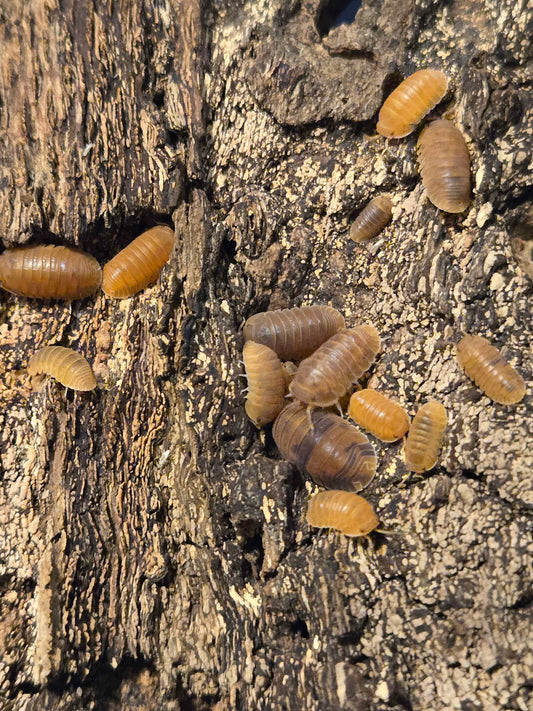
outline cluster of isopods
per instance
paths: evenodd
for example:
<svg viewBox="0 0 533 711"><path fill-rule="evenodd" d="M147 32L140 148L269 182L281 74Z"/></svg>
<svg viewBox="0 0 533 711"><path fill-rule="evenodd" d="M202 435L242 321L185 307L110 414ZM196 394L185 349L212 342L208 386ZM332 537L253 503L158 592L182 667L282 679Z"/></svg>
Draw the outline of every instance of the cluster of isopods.
<svg viewBox="0 0 533 711"><path fill-rule="evenodd" d="M6 290L17 295L33 298L64 300L82 299L95 293L100 286L106 295L115 298L129 298L156 281L162 268L169 258L174 245L174 231L168 227L160 225L145 231L114 257L102 269L94 257L79 250L63 246L37 245L5 250L0 256L0 285ZM35 353L29 361L28 372L34 383L41 381L46 376L51 376L66 387L83 391L93 390L96 385L96 380L90 365L82 355L72 349L59 346L46 346Z"/></svg>

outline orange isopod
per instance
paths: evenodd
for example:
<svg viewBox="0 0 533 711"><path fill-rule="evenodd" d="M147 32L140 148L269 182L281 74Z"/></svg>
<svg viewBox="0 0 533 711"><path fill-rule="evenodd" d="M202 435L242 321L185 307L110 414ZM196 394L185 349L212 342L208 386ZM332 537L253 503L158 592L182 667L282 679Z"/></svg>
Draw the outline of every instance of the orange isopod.
<svg viewBox="0 0 533 711"><path fill-rule="evenodd" d="M467 374L485 393L491 399L500 404L514 404L522 400L525 394L525 382L518 372L505 361L499 350L490 344L488 340L480 336L465 335L457 345L457 360Z"/></svg>
<svg viewBox="0 0 533 711"><path fill-rule="evenodd" d="M327 407L336 403L352 384L358 380L372 365L380 348L380 339L377 331L372 325L364 324L354 328L341 330L330 338L315 352L301 363L290 387L291 394L299 400L315 407Z"/></svg>
<svg viewBox="0 0 533 711"><path fill-rule="evenodd" d="M379 439L386 442L392 442L404 436L409 428L410 420L408 415L400 405L375 390L365 389L354 393L351 397L348 414L354 421Z"/></svg>
<svg viewBox="0 0 533 711"><path fill-rule="evenodd" d="M366 437L354 427L334 413L321 410L308 411L307 406L294 402L284 408L275 420L272 433L275 441L282 455L311 477L318 484L327 488L358 491L367 486L375 475L376 465L376 457L373 447Z"/></svg>
<svg viewBox="0 0 533 711"><path fill-rule="evenodd" d="M30 377L48 375L53 377L64 386L75 390L88 391L96 388L96 379L89 363L81 354L69 348L58 346L48 346L40 349L31 357L27 369Z"/></svg>
<svg viewBox="0 0 533 711"><path fill-rule="evenodd" d="M379 521L371 504L362 497L352 492L332 490L316 493L309 502L306 519L310 526L321 528L329 528L338 530L345 535L354 537L367 535L378 526Z"/></svg>
<svg viewBox="0 0 533 711"><path fill-rule="evenodd" d="M410 134L427 113L433 109L441 100L447 91L448 83L446 75L439 70L425 69L416 72L405 79L387 98L381 108L376 129L378 133L388 138L401 138Z"/></svg>
<svg viewBox="0 0 533 711"><path fill-rule="evenodd" d="M170 227L160 225L146 231L135 239L104 266L102 289L109 296L116 298L129 298L151 284L157 279L162 268L169 258L173 249L175 238L174 232Z"/></svg>
<svg viewBox="0 0 533 711"><path fill-rule="evenodd" d="M420 407L411 424L405 446L405 462L408 470L419 473L432 469L436 464L441 447L447 422L446 410L442 404L434 400L432 400Z"/></svg>
<svg viewBox="0 0 533 711"><path fill-rule="evenodd" d="M430 201L439 209L451 213L461 213L470 205L470 156L463 136L457 127L447 120L440 119L432 122L423 130L418 140L417 148L421 174L423 183Z"/></svg>
<svg viewBox="0 0 533 711"><path fill-rule="evenodd" d="M100 286L102 279L102 271L96 259L88 254L71 247L48 245L31 245L26 247L7 249L0 256L0 283L3 288L12 293L26 297L63 300L81 299L93 294Z"/></svg>
<svg viewBox="0 0 533 711"><path fill-rule="evenodd" d="M335 333L344 327L344 318L336 309L326 306L310 306L259 313L252 316L244 324L244 336L246 341L251 340L266 345L276 352L281 360L294 360L298 361L314 352L322 343Z"/></svg>
<svg viewBox="0 0 533 711"><path fill-rule="evenodd" d="M249 340L244 346L243 353L243 359L248 380L249 390L245 407L247 415L259 429L266 424L273 421L285 405L286 381L281 362L272 349Z"/></svg>
<svg viewBox="0 0 533 711"><path fill-rule="evenodd" d="M379 196L372 199L361 212L351 226L350 234L350 238L357 242L362 242L376 236L384 228L391 218L392 214L392 203L389 197L385 196Z"/></svg>

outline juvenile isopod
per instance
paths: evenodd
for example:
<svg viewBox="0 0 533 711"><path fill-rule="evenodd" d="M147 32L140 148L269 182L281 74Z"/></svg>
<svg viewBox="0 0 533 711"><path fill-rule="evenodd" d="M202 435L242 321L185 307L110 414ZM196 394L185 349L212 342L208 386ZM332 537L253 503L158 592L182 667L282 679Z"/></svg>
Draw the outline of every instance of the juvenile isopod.
<svg viewBox="0 0 533 711"><path fill-rule="evenodd" d="M381 440L387 442L392 442L404 436L408 429L410 421L408 415L400 405L374 390L365 389L354 393L351 397L348 414L355 422Z"/></svg>
<svg viewBox="0 0 533 711"><path fill-rule="evenodd" d="M104 266L102 289L109 296L115 298L128 298L145 288L157 279L162 268L169 258L173 248L175 239L174 231L168 227L160 225L146 231L135 239Z"/></svg>
<svg viewBox="0 0 533 711"><path fill-rule="evenodd" d="M249 341L244 344L243 359L248 380L249 389L245 407L247 415L259 429L266 424L273 421L285 405L286 383L282 365L276 354L269 347Z"/></svg>
<svg viewBox="0 0 533 711"><path fill-rule="evenodd" d="M96 380L88 361L79 353L69 348L58 346L48 346L42 348L31 357L27 369L30 377L46 375L52 376L65 387L82 391L88 391L96 388Z"/></svg>
<svg viewBox="0 0 533 711"><path fill-rule="evenodd" d="M354 537L367 535L378 526L379 521L371 504L362 497L352 492L332 490L316 493L309 502L306 519L310 526L321 528L329 528L338 530L345 535Z"/></svg>
<svg viewBox="0 0 533 711"><path fill-rule="evenodd" d="M420 408L411 423L408 436L405 445L405 462L408 470L419 473L432 469L436 464L442 443L447 420L446 410L442 404L435 400L431 400Z"/></svg>
<svg viewBox="0 0 533 711"><path fill-rule="evenodd" d="M273 437L282 455L311 477L316 483L327 488L358 491L367 486L374 476L376 468L376 457L373 447L363 434L336 414L321 410L308 411L306 406L295 402L285 407L278 416L273 427Z"/></svg>
<svg viewBox="0 0 533 711"><path fill-rule="evenodd" d="M364 324L354 328L341 330L331 337L310 356L301 362L297 372L290 386L290 392L295 398L315 407L327 407L336 403L352 384L358 380L372 365L380 348L380 339L377 331L372 325Z"/></svg>
<svg viewBox="0 0 533 711"><path fill-rule="evenodd" d="M433 109L441 100L447 91L448 81L446 75L439 70L425 69L416 72L405 79L387 98L381 108L376 129L378 133L388 138L401 138L410 134L427 113Z"/></svg>
<svg viewBox="0 0 533 711"><path fill-rule="evenodd" d="M490 344L488 340L480 336L465 335L457 345L457 359L467 375L481 388L490 399L501 404L516 404L525 396L525 382L518 372L505 361L499 350Z"/></svg>
<svg viewBox="0 0 533 711"><path fill-rule="evenodd" d="M376 236L384 228L391 218L392 214L392 201L386 196L379 196L372 199L365 207L358 216L352 225L350 231L350 235L351 239L357 242L362 242Z"/></svg>
<svg viewBox="0 0 533 711"><path fill-rule="evenodd" d="M314 352L322 343L335 333L344 327L344 319L340 313L332 307L324 306L309 306L259 313L252 316L244 324L244 336L246 341L251 340L266 345L276 352L281 360L294 360L298 361Z"/></svg>
<svg viewBox="0 0 533 711"><path fill-rule="evenodd" d="M441 119L431 122L422 132L418 140L417 148L421 174L423 183L430 201L439 209L451 213L459 213L464 211L470 203L470 156L464 139L459 129L449 121Z"/></svg>
<svg viewBox="0 0 533 711"><path fill-rule="evenodd" d="M0 283L3 288L15 294L32 298L38 298L64 300L82 299L94 293L100 286L102 279L102 271L97 261L91 255L70 247L49 245L35 245L5 250L0 257Z"/></svg>

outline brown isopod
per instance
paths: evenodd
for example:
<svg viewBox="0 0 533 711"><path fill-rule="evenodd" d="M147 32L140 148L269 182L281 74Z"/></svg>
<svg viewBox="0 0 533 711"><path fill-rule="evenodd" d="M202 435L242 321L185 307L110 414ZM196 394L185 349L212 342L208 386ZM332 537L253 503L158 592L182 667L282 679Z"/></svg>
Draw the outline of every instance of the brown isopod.
<svg viewBox="0 0 533 711"><path fill-rule="evenodd" d="M447 422L446 410L442 404L435 400L431 400L420 408L411 423L408 436L405 445L405 462L408 470L419 473L432 469L436 464L441 447Z"/></svg>
<svg viewBox="0 0 533 711"><path fill-rule="evenodd" d="M410 420L408 415L400 405L375 390L365 389L354 393L351 397L348 414L354 421L379 439L386 442L392 442L403 437L409 428Z"/></svg>
<svg viewBox="0 0 533 711"><path fill-rule="evenodd" d="M25 297L64 300L82 299L94 293L100 286L102 279L102 270L94 257L77 249L63 246L45 245L35 245L5 250L0 257L0 283L3 288L12 293Z"/></svg>
<svg viewBox="0 0 533 711"><path fill-rule="evenodd" d="M376 236L384 228L391 218L392 214L392 201L386 196L379 196L372 199L365 207L357 217L350 229L350 238L357 242L362 242Z"/></svg>
<svg viewBox="0 0 533 711"><path fill-rule="evenodd" d="M344 318L336 309L326 306L310 306L259 313L252 316L244 324L244 336L246 341L251 340L266 345L276 352L281 360L294 360L298 361L314 352L322 343L335 333L344 327Z"/></svg>
<svg viewBox="0 0 533 711"><path fill-rule="evenodd" d="M449 121L441 119L432 122L423 130L418 140L417 148L421 174L423 183L430 201L439 209L451 213L461 213L470 205L470 156L464 139L459 129Z"/></svg>
<svg viewBox="0 0 533 711"><path fill-rule="evenodd" d="M174 232L170 227L160 225L146 231L135 239L104 266L102 289L109 296L115 298L127 298L132 296L153 283L158 277L162 268L169 258L173 249L175 238Z"/></svg>
<svg viewBox="0 0 533 711"><path fill-rule="evenodd" d="M447 91L448 83L446 75L439 70L425 69L416 72L405 79L387 98L381 108L376 129L378 133L388 138L401 138L410 134L427 113L433 109L441 100Z"/></svg>
<svg viewBox="0 0 533 711"><path fill-rule="evenodd" d="M331 337L310 356L301 363L290 387L291 394L296 398L314 407L327 407L336 403L348 389L352 383L356 382L372 365L380 348L380 340L377 330L371 325L365 324L351 329L343 329Z"/></svg>
<svg viewBox="0 0 533 711"><path fill-rule="evenodd" d="M525 396L525 382L518 372L507 363L497 348L491 345L488 340L480 336L465 335L457 345L457 360L466 373L484 392L492 400L501 404L516 404Z"/></svg>
<svg viewBox="0 0 533 711"><path fill-rule="evenodd" d="M283 373L287 391L297 371L297 366L291 361L287 361L282 364Z"/></svg>
<svg viewBox="0 0 533 711"><path fill-rule="evenodd" d="M53 377L64 386L75 390L88 391L96 388L96 380L88 361L79 353L69 348L58 346L48 346L42 348L31 357L27 369L30 377L48 375Z"/></svg>
<svg viewBox="0 0 533 711"><path fill-rule="evenodd" d="M352 492L332 490L318 493L313 496L309 502L306 519L310 526L321 528L335 529L347 536L355 537L368 535L372 531L377 528L379 521L371 504L362 497Z"/></svg>
<svg viewBox="0 0 533 711"><path fill-rule="evenodd" d="M367 486L375 475L376 465L376 456L372 445L363 434L336 414L320 410L308 411L305 405L294 401L284 408L276 419L273 428L273 437L282 455L311 477L316 483L325 487L350 491L358 491Z"/></svg>
<svg viewBox="0 0 533 711"><path fill-rule="evenodd" d="M243 353L243 359L248 380L249 391L247 396L245 408L248 416L257 427L261 428L266 424L273 421L285 405L286 383L282 365L279 359L272 349L249 340L244 346Z"/></svg>

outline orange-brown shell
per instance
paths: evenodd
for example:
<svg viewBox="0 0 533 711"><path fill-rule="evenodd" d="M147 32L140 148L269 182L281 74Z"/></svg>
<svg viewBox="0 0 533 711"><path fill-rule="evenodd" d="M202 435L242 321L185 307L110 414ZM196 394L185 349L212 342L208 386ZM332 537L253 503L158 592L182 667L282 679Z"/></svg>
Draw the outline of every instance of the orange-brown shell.
<svg viewBox="0 0 533 711"><path fill-rule="evenodd" d="M266 345L276 352L281 360L294 360L298 361L314 352L322 343L344 326L344 319L340 313L332 307L324 306L310 306L259 313L252 316L244 324L244 334L245 340L251 340Z"/></svg>
<svg viewBox="0 0 533 711"><path fill-rule="evenodd" d="M386 442L392 442L404 436L409 428L410 420L408 415L400 405L375 390L365 389L354 393L351 397L348 414L354 421L379 439Z"/></svg>
<svg viewBox="0 0 533 711"><path fill-rule="evenodd" d="M249 341L244 344L243 357L249 388L245 407L247 415L259 429L266 424L273 421L285 405L286 383L282 365L276 354L269 347Z"/></svg>
<svg viewBox="0 0 533 711"><path fill-rule="evenodd" d="M378 133L388 138L401 138L410 134L427 113L433 109L441 100L447 91L448 81L446 75L439 70L425 69L416 72L405 79L387 98L381 108L376 129Z"/></svg>
<svg viewBox="0 0 533 711"><path fill-rule="evenodd" d="M364 536L368 534L378 526L379 521L371 504L362 497L352 492L333 490L316 493L309 501L306 519L310 526L321 528L330 528L338 530L346 536Z"/></svg>
<svg viewBox="0 0 533 711"><path fill-rule="evenodd" d="M374 476L376 468L376 457L373 447L365 436L354 427L337 415L321 410L308 410L305 405L295 402L285 407L278 416L273 427L273 437L282 455L305 472L318 484L327 488L358 491L367 486Z"/></svg>
<svg viewBox="0 0 533 711"><path fill-rule="evenodd" d="M392 201L386 196L379 196L374 198L368 203L355 220L351 227L350 234L351 239L357 242L362 242L376 236L384 228L391 218L392 214Z"/></svg>
<svg viewBox="0 0 533 711"><path fill-rule="evenodd" d="M411 423L408 436L405 445L405 462L408 470L419 473L432 469L436 464L441 447L447 422L446 410L442 404L435 400L431 400L420 408Z"/></svg>
<svg viewBox="0 0 533 711"><path fill-rule="evenodd" d="M480 336L465 335L457 345L457 359L467 375L484 391L486 395L494 401L501 404L514 404L522 400L525 394L525 382L518 372L507 363L497 348L491 345L488 340Z"/></svg>
<svg viewBox="0 0 533 711"><path fill-rule="evenodd" d="M146 231L135 239L104 266L102 289L109 296L115 298L129 298L151 284L157 279L162 268L169 258L173 249L175 238L174 231L166 226L157 226Z"/></svg>
<svg viewBox="0 0 533 711"><path fill-rule="evenodd" d="M419 164L423 183L430 201L439 209L451 213L461 213L470 205L470 156L464 139L459 129L447 120L437 120L432 122L422 131L417 144Z"/></svg>
<svg viewBox="0 0 533 711"><path fill-rule="evenodd" d="M100 286L102 279L102 271L97 261L90 255L74 248L50 245L34 245L20 248L6 249L0 257L0 284L6 290L18 295L36 298L66 300L81 299L93 294Z"/></svg>
<svg viewBox="0 0 533 711"><path fill-rule="evenodd" d="M75 390L88 391L96 388L96 380L88 361L79 353L69 348L58 346L48 346L40 349L30 359L27 369L30 376L45 374L53 377L64 386Z"/></svg>
<svg viewBox="0 0 533 711"><path fill-rule="evenodd" d="M315 407L327 407L336 403L352 384L358 380L372 365L380 348L380 340L378 332L372 325L366 324L350 329L343 329L331 337L314 353L302 362L290 386L290 392L296 398Z"/></svg>

